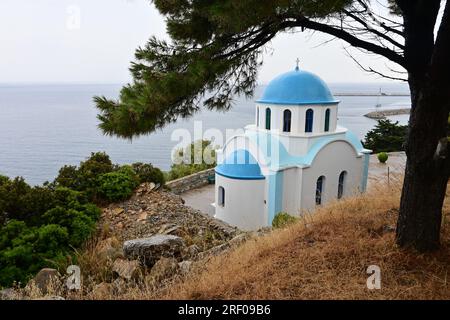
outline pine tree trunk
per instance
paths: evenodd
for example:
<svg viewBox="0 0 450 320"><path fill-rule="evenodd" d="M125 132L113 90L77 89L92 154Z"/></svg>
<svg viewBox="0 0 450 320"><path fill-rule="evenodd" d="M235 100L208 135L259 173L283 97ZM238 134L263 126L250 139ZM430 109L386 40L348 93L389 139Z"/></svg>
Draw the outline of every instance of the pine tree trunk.
<svg viewBox="0 0 450 320"><path fill-rule="evenodd" d="M405 248L413 248L421 252L436 250L440 244L440 234L442 215L442 208L449 175L450 159L446 141L446 131L448 112L448 95L443 92L441 88L432 84L429 79L425 79L426 84L418 89L410 80L412 107L409 128L409 134L406 148L407 160L398 221L396 239L398 245Z"/></svg>

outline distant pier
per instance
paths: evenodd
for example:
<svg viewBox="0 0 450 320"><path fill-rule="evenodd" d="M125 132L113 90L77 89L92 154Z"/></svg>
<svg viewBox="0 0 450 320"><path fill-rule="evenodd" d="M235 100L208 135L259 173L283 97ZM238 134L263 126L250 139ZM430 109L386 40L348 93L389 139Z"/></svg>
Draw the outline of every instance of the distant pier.
<svg viewBox="0 0 450 320"><path fill-rule="evenodd" d="M369 118L378 120L380 119L384 119L389 116L401 115L410 114L410 108L404 108L400 109L394 109L386 110L374 111L363 115Z"/></svg>
<svg viewBox="0 0 450 320"><path fill-rule="evenodd" d="M348 93L338 92L337 93L333 93L334 96L365 96L372 97L370 96L377 97L384 97L382 96L391 97L406 97L411 95L408 93L364 93L352 92Z"/></svg>

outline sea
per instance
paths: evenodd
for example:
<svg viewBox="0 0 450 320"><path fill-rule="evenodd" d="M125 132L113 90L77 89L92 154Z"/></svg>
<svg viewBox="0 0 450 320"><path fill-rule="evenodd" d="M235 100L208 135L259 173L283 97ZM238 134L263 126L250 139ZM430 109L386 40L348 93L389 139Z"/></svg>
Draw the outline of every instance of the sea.
<svg viewBox="0 0 450 320"><path fill-rule="evenodd" d="M233 108L226 112L202 110L189 119L181 119L152 134L128 140L104 135L98 127L97 112L92 97L99 95L114 99L118 98L122 84L0 84L0 174L11 177L23 176L30 185L38 185L54 179L62 166L67 164L76 165L88 157L92 152L103 151L109 155L114 163L123 164L138 162L150 163L164 170L169 170L172 163L173 149L187 143L180 136L190 135L192 140L199 137L194 135L194 127L206 133L202 138L207 138L212 131L222 133L225 140L228 130L236 130L254 122L254 103L264 90L264 86L258 86L252 99L236 97ZM407 84L398 83L351 83L329 84L331 90L340 101L338 112L338 124L351 130L361 139L376 125L376 121L363 116L370 111L411 107ZM389 118L402 124L407 124L409 115L397 115ZM379 96L371 95L381 92L387 94ZM216 139L215 144L220 145L220 139ZM388 94L404 94L392 97Z"/></svg>

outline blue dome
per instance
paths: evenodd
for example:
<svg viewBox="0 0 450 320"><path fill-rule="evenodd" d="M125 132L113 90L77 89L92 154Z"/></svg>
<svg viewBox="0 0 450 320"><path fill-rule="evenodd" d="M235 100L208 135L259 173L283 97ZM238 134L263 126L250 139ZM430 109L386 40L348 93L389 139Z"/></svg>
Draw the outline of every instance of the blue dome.
<svg viewBox="0 0 450 320"><path fill-rule="evenodd" d="M296 70L282 74L270 82L266 88L261 98L257 102L261 103L274 104L300 105L309 104L335 104L340 102L334 98L325 82L317 76L315 74L295 68Z"/></svg>
<svg viewBox="0 0 450 320"><path fill-rule="evenodd" d="M220 175L226 177L234 179L249 180L265 179L266 178L262 175L260 167L254 157L246 150L241 149L233 152L230 156L226 158L224 162L216 167L215 172Z"/></svg>

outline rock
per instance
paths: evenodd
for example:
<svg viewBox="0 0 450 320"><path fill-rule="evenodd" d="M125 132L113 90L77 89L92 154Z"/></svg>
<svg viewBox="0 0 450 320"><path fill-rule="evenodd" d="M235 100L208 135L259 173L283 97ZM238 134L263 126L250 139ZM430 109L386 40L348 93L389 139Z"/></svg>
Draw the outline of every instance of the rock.
<svg viewBox="0 0 450 320"><path fill-rule="evenodd" d="M151 267L162 257L170 258L171 257L177 258L181 257L181 253L185 245L183 239L180 237L172 235L165 235L160 234L147 238L137 239L126 241L123 246L125 256L129 259L139 259L145 266Z"/></svg>
<svg viewBox="0 0 450 320"><path fill-rule="evenodd" d="M145 212L142 212L138 217L137 221L146 221L148 216L149 215Z"/></svg>
<svg viewBox="0 0 450 320"><path fill-rule="evenodd" d="M150 277L151 277L157 281L161 281L162 280L170 277L174 275L177 271L179 267L178 264L177 260L173 258L167 258L163 257L155 263L150 272Z"/></svg>
<svg viewBox="0 0 450 320"><path fill-rule="evenodd" d="M193 259L198 255L201 250L200 249L197 245L194 244L185 249L186 253L185 257L189 259Z"/></svg>
<svg viewBox="0 0 450 320"><path fill-rule="evenodd" d="M120 243L118 239L114 237L112 237L101 241L97 244L96 249L97 254L100 259L107 260L113 260L122 255L123 255L123 253L120 247Z"/></svg>
<svg viewBox="0 0 450 320"><path fill-rule="evenodd" d="M132 280L136 279L141 273L139 262L139 261L135 260L131 261L119 258L115 260L112 267L112 271L118 275L120 277L129 281Z"/></svg>
<svg viewBox="0 0 450 320"><path fill-rule="evenodd" d="M15 290L11 288L7 288L0 291L0 300L17 300L18 298L17 294Z"/></svg>
<svg viewBox="0 0 450 320"><path fill-rule="evenodd" d="M113 214L113 215L117 216L124 213L125 210L122 208L115 208L115 210L114 208L112 212Z"/></svg>
<svg viewBox="0 0 450 320"><path fill-rule="evenodd" d="M175 234L177 230L178 231L180 228L181 227L177 225L172 227L164 231L164 234Z"/></svg>
<svg viewBox="0 0 450 320"><path fill-rule="evenodd" d="M96 298L102 298L107 297L111 295L113 289L113 285L109 283L101 282L103 283L98 284L93 288L92 293Z"/></svg>
<svg viewBox="0 0 450 320"><path fill-rule="evenodd" d="M178 264L181 274L184 275L188 274L190 272L192 265L192 261L186 260L179 263Z"/></svg>
<svg viewBox="0 0 450 320"><path fill-rule="evenodd" d="M44 295L48 293L50 289L58 290L62 287L62 283L60 279L60 273L55 269L47 268L43 268L45 269L40 270L36 276L30 281L28 285L34 284Z"/></svg>

